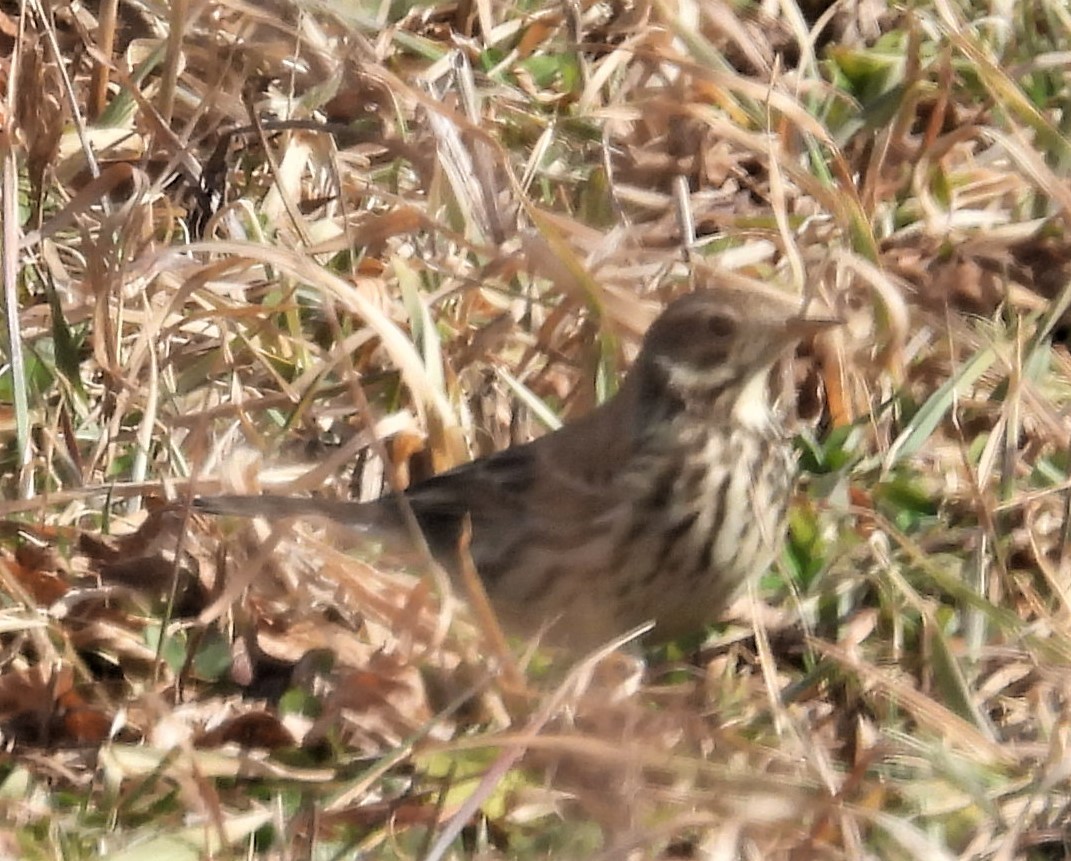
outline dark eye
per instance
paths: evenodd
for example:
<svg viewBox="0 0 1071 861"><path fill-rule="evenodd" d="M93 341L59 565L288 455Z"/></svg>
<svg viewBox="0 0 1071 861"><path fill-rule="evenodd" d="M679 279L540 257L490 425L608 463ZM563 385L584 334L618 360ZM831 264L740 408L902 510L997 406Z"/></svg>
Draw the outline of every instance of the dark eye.
<svg viewBox="0 0 1071 861"><path fill-rule="evenodd" d="M728 317L718 314L707 316L705 322L705 326L708 333L713 336L722 338L730 336L736 331L736 324L734 320Z"/></svg>

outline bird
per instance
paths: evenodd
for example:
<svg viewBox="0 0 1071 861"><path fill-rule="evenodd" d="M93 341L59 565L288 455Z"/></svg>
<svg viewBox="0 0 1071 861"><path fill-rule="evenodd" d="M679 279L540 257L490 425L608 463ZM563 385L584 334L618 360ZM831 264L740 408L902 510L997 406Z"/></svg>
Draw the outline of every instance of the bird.
<svg viewBox="0 0 1071 861"><path fill-rule="evenodd" d="M838 318L774 287L748 284L700 289L673 300L646 330L638 354L616 393L588 414L530 442L512 446L366 503L279 495L224 495L195 497L194 507L205 513L270 518L318 517L360 530L405 537L410 526L403 507L408 506L435 559L456 579L460 570L459 543L465 522L470 523L470 558L506 632L573 649L593 648L652 621L646 641L659 644L697 633L716 620L746 581L767 569L782 545L796 476L795 452L785 426L791 407L774 396L771 371L801 341L839 324Z"/></svg>

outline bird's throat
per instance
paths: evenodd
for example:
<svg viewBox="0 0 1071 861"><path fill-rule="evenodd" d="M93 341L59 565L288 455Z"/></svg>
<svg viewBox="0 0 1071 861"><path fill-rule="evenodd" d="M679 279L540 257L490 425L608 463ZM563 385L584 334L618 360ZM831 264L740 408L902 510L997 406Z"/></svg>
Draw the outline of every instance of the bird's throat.
<svg viewBox="0 0 1071 861"><path fill-rule="evenodd" d="M769 367L754 375L745 383L736 396L731 412L733 420L741 427L760 432L768 431L774 423L774 416L771 406L769 392Z"/></svg>

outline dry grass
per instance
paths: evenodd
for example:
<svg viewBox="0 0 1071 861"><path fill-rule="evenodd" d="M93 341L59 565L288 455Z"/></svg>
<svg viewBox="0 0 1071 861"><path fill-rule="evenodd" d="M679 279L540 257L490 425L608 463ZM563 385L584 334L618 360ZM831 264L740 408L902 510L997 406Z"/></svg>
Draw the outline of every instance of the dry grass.
<svg viewBox="0 0 1071 861"><path fill-rule="evenodd" d="M25 858L392 857L1044 859L1071 852L1068 740L1071 651L1069 262L1069 12L1058 0L1013 4L918 4L909 12L867 0L839 4L621 3L512 7L480 1L448 6L223 3L144 7L0 6L2 282L9 322L0 390L5 432L0 570L0 856ZM751 278L821 294L849 320L841 335L801 361L803 486L783 561L697 650L669 648L642 664L611 650L578 661L531 652L486 656L487 625L363 545L309 526L221 525L190 516L181 501L218 487L366 495L535 435L606 397L659 303L704 281Z"/></svg>

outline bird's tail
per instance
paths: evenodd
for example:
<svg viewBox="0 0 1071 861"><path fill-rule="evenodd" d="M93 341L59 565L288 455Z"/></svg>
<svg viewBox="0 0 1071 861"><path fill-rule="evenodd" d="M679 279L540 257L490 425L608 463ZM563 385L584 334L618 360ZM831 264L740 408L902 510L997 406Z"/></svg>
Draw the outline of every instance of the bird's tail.
<svg viewBox="0 0 1071 861"><path fill-rule="evenodd" d="M269 494L257 496L249 495L221 495L196 497L192 504L196 510L210 514L277 519L296 517L320 517L355 528L377 526L382 519L382 507L375 504Z"/></svg>
<svg viewBox="0 0 1071 861"><path fill-rule="evenodd" d="M411 528L400 507L391 497L368 502L356 502L269 494L260 496L248 495L221 495L197 497L191 502L194 509L208 514L279 520L292 518L318 520L327 528L338 549L345 549L372 538L383 551L403 557L423 545L423 541L415 541Z"/></svg>

